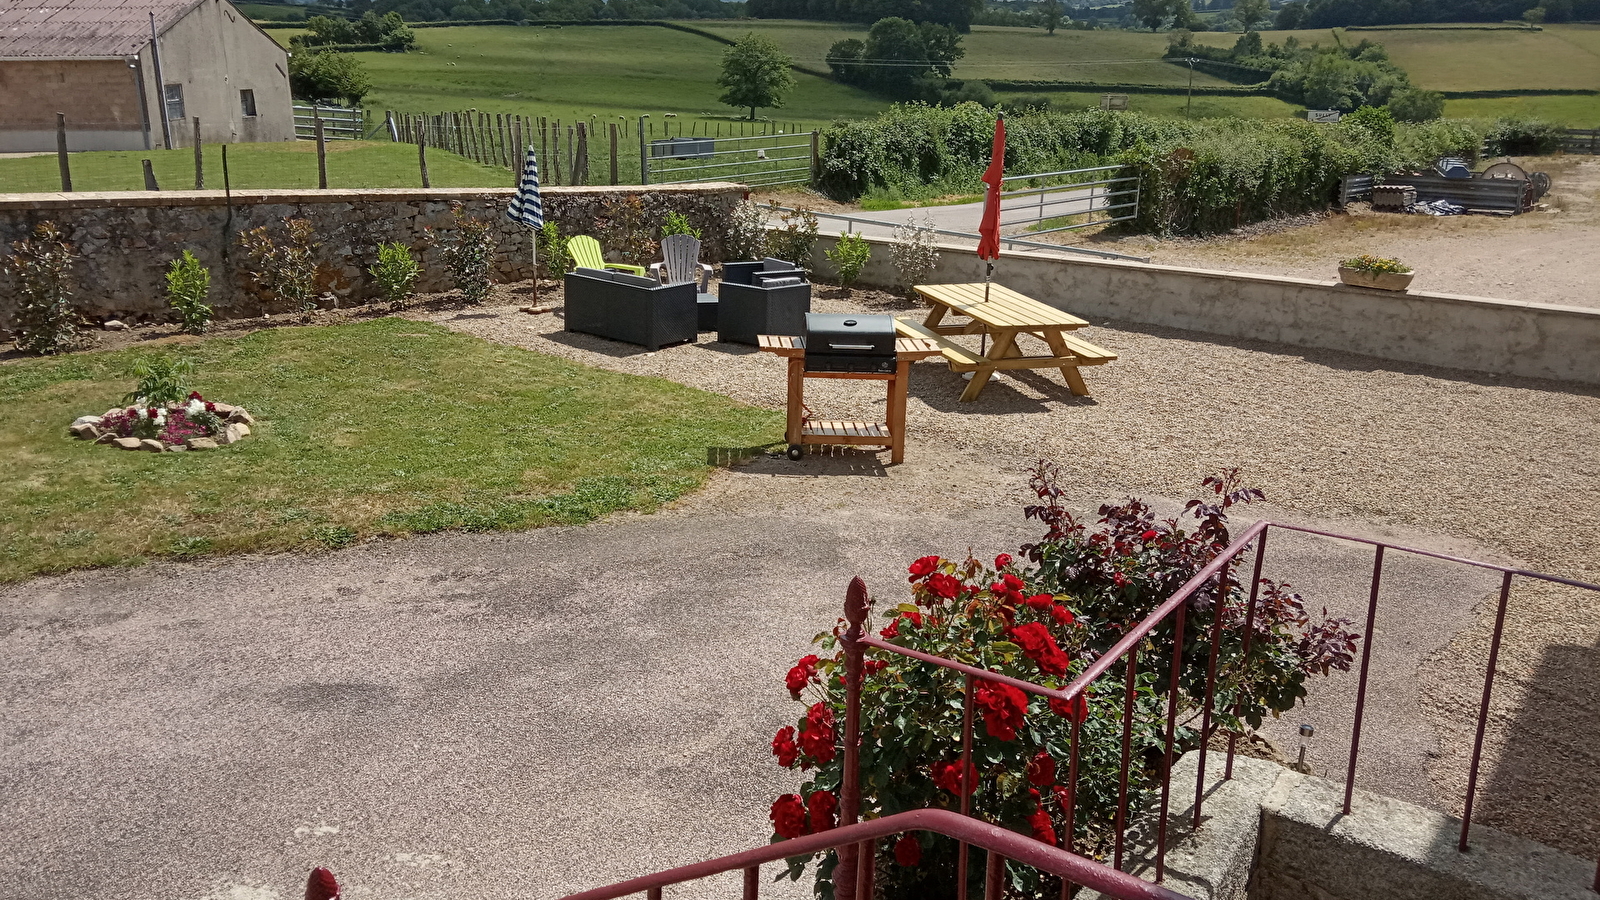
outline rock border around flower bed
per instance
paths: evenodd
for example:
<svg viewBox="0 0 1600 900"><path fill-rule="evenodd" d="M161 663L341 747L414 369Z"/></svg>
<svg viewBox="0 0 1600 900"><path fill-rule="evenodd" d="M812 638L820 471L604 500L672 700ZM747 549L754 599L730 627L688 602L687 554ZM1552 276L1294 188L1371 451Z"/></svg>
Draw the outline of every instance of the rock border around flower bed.
<svg viewBox="0 0 1600 900"><path fill-rule="evenodd" d="M192 393L186 403L166 406L131 406L109 409L104 414L80 416L67 429L77 439L114 446L120 449L151 452L170 452L214 450L237 442L250 435L254 417L243 407L207 401L197 393Z"/></svg>

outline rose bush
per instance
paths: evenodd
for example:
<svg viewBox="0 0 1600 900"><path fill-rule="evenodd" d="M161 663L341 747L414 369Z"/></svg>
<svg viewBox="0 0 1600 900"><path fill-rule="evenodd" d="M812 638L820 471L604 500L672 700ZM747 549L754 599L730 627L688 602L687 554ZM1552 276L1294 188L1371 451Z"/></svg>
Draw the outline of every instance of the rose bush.
<svg viewBox="0 0 1600 900"><path fill-rule="evenodd" d="M1210 496L1189 502L1184 519L1159 519L1136 498L1103 507L1093 527L1080 523L1065 509L1056 466L1041 461L1029 482L1038 499L1024 514L1046 526L1042 540L988 561L924 556L909 565L909 601L875 609L877 634L899 645L1051 688L1063 688L1229 545L1228 508L1262 498L1260 492L1240 486L1236 469L1204 481ZM1118 807L1126 668L1120 661L1092 684L1090 692L1069 700L1045 699L996 680L974 682L973 763L964 774L960 763L965 675L899 655L871 650L863 664L860 774L862 819L931 807L960 809L965 786L974 815L1053 844L1066 843L1066 809L1074 808L1072 847L1097 856L1111 846ZM1345 620L1310 616L1288 585L1262 581L1248 654L1242 643L1248 587L1235 576L1243 553L1189 601L1181 655L1176 753L1197 746L1214 620L1221 615L1213 731L1240 731L1295 705L1309 676L1350 668L1356 639ZM775 841L834 827L844 757L839 742L845 715L843 620L814 640L823 652L799 659L784 679L791 696L808 704L803 720L779 730L771 746L778 763L806 775L798 793L782 796L772 807ZM1128 804L1137 810L1159 784L1175 628L1169 616L1140 643L1133 695ZM957 867L954 841L910 833L878 847L877 880L883 898L953 896ZM1011 867L1009 897L1055 896L1060 882L1027 867ZM816 859L816 895L831 899L836 853ZM1074 725L1080 740L1075 798L1069 768ZM981 892L981 852L969 867L970 890ZM782 877L799 878L812 859L797 856Z"/></svg>

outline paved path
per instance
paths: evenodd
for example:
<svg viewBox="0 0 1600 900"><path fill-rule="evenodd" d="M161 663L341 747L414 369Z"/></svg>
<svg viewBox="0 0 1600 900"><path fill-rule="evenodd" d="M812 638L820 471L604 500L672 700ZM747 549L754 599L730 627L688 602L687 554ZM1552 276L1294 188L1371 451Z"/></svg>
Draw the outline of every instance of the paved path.
<svg viewBox="0 0 1600 900"><path fill-rule="evenodd" d="M904 564L925 552L993 554L1036 534L1019 514L1020 461L928 449L911 465L885 470L851 456L759 461L718 475L707 491L657 516L624 516L592 526L500 535L442 535L320 554L252 557L50 577L0 591L0 688L5 749L0 768L0 899L212 898L270 900L295 896L310 866L329 865L359 897L561 897L564 893L766 842L770 798L794 786L769 758L770 734L799 713L781 686L784 670L837 615L846 579L860 572L880 595L898 599ZM1283 541L1281 561L1294 568L1317 562L1336 609L1361 600L1366 554L1306 541ZM1415 777L1417 734L1369 737L1375 786L1399 789ZM1416 573L1400 582L1422 617L1481 592L1477 584ZM1450 628L1395 626L1414 652L1381 676L1404 675L1424 652L1450 640ZM1117 494L1112 486L1074 484L1074 503L1085 508Z"/></svg>

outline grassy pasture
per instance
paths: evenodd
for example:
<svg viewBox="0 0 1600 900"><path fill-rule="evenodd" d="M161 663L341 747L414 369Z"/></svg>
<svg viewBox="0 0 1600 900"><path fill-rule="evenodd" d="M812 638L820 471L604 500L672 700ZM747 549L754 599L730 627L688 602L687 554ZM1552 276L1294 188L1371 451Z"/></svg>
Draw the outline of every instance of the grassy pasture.
<svg viewBox="0 0 1600 900"><path fill-rule="evenodd" d="M359 53L376 86L365 102L369 108L419 112L475 108L488 112L544 116L566 120L593 115L609 121L649 112L659 128L664 112L683 118L730 119L749 113L720 104L717 83L724 46L708 38L653 26L568 26L560 28L501 26L478 26L417 29L418 51L403 54ZM796 72L797 85L781 109L759 109L759 116L814 127L838 118L870 117L888 106L888 102L867 92Z"/></svg>
<svg viewBox="0 0 1600 900"><path fill-rule="evenodd" d="M144 189L141 159L150 159L161 189L193 189L193 149L141 151L103 151L72 153L69 158L75 191L134 191ZM415 147L386 142L336 141L328 143L329 186L333 188L382 188L421 187ZM228 147L230 185L233 189L316 188L318 183L314 141L262 144L235 144ZM440 149L428 150L430 181L436 187L511 187L515 182L508 170L487 167ZM60 180L56 157L52 155L0 159L0 194L60 190ZM204 146L206 188L222 189L221 145Z"/></svg>
<svg viewBox="0 0 1600 900"><path fill-rule="evenodd" d="M76 415L104 412L134 385L129 368L145 349L87 353L0 363L0 398L8 411L0 442L11 476L0 481L0 582L77 567L137 563L152 557L342 545L374 534L403 534L451 529L492 530L581 523L619 509L651 509L697 487L707 477L708 448L761 446L782 436L782 415L662 380L607 372L408 320L387 318L357 324L266 330L238 338L182 339L176 349L199 363L193 386L207 396L244 405L259 419L244 442L215 451L154 454L124 451L70 439L65 427Z"/></svg>
<svg viewBox="0 0 1600 900"><path fill-rule="evenodd" d="M1301 108L1273 97L1261 96L1228 97L1195 95L1190 113L1195 118L1239 117L1246 118L1279 118L1297 115ZM1073 111L1100 107L1102 92L1017 92L1003 91L996 94L1004 101L1023 96L1045 96L1051 99L1055 111ZM1146 114L1183 117L1186 113L1186 97L1181 94L1129 94L1129 109Z"/></svg>

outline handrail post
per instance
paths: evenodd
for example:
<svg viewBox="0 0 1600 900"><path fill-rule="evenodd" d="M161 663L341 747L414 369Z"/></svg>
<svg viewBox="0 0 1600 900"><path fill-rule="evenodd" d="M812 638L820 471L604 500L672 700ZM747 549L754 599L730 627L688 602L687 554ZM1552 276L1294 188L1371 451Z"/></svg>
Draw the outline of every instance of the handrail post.
<svg viewBox="0 0 1600 900"><path fill-rule="evenodd" d="M858 821L860 802L859 763L860 733L860 710L864 648L861 642L863 626L871 601L864 581L858 576L852 579L847 589L844 613L849 626L842 639L846 665L846 702L842 781L840 791L840 828L852 825ZM856 869L858 854L856 846L852 844L839 847L834 879L836 900L856 900Z"/></svg>

